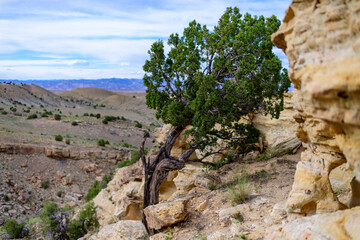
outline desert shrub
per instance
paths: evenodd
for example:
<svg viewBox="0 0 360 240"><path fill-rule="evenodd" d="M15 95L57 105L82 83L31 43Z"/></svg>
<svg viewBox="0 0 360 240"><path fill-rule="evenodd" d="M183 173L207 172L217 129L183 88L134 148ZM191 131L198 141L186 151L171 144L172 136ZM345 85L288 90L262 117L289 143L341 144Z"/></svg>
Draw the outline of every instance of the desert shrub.
<svg viewBox="0 0 360 240"><path fill-rule="evenodd" d="M90 113L90 117L94 117L94 114L92 113Z"/></svg>
<svg viewBox="0 0 360 240"><path fill-rule="evenodd" d="M73 121L72 124L72 126L77 126L79 124L75 121Z"/></svg>
<svg viewBox="0 0 360 240"><path fill-rule="evenodd" d="M136 122L135 127L140 128L142 128L142 124L138 122Z"/></svg>
<svg viewBox="0 0 360 240"><path fill-rule="evenodd" d="M94 116L98 119L101 117L101 114L98 113Z"/></svg>
<svg viewBox="0 0 360 240"><path fill-rule="evenodd" d="M64 192L62 191L58 191L57 194L58 197L61 197Z"/></svg>
<svg viewBox="0 0 360 240"><path fill-rule="evenodd" d="M109 121L113 121L117 120L118 117L112 116L104 116L105 120Z"/></svg>
<svg viewBox="0 0 360 240"><path fill-rule="evenodd" d="M54 119L59 121L60 119L61 121L61 115L57 114L55 114L54 117Z"/></svg>
<svg viewBox="0 0 360 240"><path fill-rule="evenodd" d="M35 113L30 115L26 118L29 119L36 119L37 117L37 113L36 115Z"/></svg>
<svg viewBox="0 0 360 240"><path fill-rule="evenodd" d="M63 213L62 209L57 206L54 202L46 202L44 206L44 209L42 213L40 213L41 225L44 235L45 235L51 234L52 236L48 239L68 239L68 237L66 233L66 229L67 215Z"/></svg>
<svg viewBox="0 0 360 240"><path fill-rule="evenodd" d="M110 143L107 139L105 142L105 146L107 143L109 146Z"/></svg>
<svg viewBox="0 0 360 240"><path fill-rule="evenodd" d="M105 119L103 119L102 122L104 124L108 124L108 121Z"/></svg>
<svg viewBox="0 0 360 240"><path fill-rule="evenodd" d="M130 160L128 160L122 161L118 163L117 168L122 168L128 166L129 166L135 163L139 160L140 156L140 150L135 150L131 152L131 156ZM145 149L145 153L146 155L149 151L149 149Z"/></svg>
<svg viewBox="0 0 360 240"><path fill-rule="evenodd" d="M88 113L84 113L83 116L89 116L89 114Z"/></svg>
<svg viewBox="0 0 360 240"><path fill-rule="evenodd" d="M49 180L46 180L41 182L41 187L45 189L49 188L50 184Z"/></svg>
<svg viewBox="0 0 360 240"><path fill-rule="evenodd" d="M68 144L70 144L70 139L66 139L65 143Z"/></svg>
<svg viewBox="0 0 360 240"><path fill-rule="evenodd" d="M26 223L17 223L17 221L13 219L11 219L7 221L6 222L4 225L4 229L9 235L12 239L21 238L26 237L24 236L28 235L28 231L24 228L25 224Z"/></svg>
<svg viewBox="0 0 360 240"><path fill-rule="evenodd" d="M18 109L14 107L10 107L10 109L12 112L16 112L17 110Z"/></svg>
<svg viewBox="0 0 360 240"><path fill-rule="evenodd" d="M3 115L7 115L7 111L1 111L2 116Z"/></svg>
<svg viewBox="0 0 360 240"><path fill-rule="evenodd" d="M62 135L56 135L55 138L56 141L62 141L63 139Z"/></svg>
<svg viewBox="0 0 360 240"><path fill-rule="evenodd" d="M95 229L99 226L99 222L96 218L96 207L94 207L93 203L89 203L84 207L86 208L81 209L79 213L78 218L70 222L67 232L68 236L73 239L78 239L85 235L88 232Z"/></svg>
<svg viewBox="0 0 360 240"><path fill-rule="evenodd" d="M128 120L126 118L122 116L120 119L123 121L124 121Z"/></svg>
<svg viewBox="0 0 360 240"><path fill-rule="evenodd" d="M43 117L48 117L48 115L44 113L40 116Z"/></svg>
<svg viewBox="0 0 360 240"><path fill-rule="evenodd" d="M107 187L107 185L111 180L112 179L111 176L109 176L105 175L102 180L101 182L97 181L94 183L93 187L89 189L87 194L86 197L86 201L88 202L95 198L101 190Z"/></svg>
<svg viewBox="0 0 360 240"><path fill-rule="evenodd" d="M100 146L105 146L105 140L104 139L100 139L97 141L97 145Z"/></svg>
<svg viewBox="0 0 360 240"><path fill-rule="evenodd" d="M249 195L250 193L250 186L248 178L248 176L245 170L243 170L240 176L237 176L235 180L233 185L231 186L230 187L228 191L230 199L233 204L237 204L244 203Z"/></svg>

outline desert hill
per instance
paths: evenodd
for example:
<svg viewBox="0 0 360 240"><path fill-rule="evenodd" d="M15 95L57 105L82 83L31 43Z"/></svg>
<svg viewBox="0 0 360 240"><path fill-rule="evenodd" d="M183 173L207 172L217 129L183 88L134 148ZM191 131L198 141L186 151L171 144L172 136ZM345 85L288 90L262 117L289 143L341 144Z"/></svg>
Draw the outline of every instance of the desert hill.
<svg viewBox="0 0 360 240"><path fill-rule="evenodd" d="M22 104L40 106L40 105L49 106L70 106L66 99L51 92L39 86L31 84L30 85L26 84L0 84L0 103L7 105L18 104Z"/></svg>

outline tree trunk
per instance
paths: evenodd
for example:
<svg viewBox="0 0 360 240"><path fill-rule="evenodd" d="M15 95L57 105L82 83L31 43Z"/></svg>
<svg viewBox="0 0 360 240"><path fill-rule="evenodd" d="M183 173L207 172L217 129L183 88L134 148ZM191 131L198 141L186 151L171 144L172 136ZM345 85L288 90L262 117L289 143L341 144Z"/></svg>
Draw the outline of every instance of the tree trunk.
<svg viewBox="0 0 360 240"><path fill-rule="evenodd" d="M179 136L184 129L183 127L172 127L168 134L167 139L165 143L160 149L155 159L151 160L150 157L146 159L144 151L144 146L147 136L145 136L144 140L140 149L141 157L145 173L144 194L143 205L143 209L151 205L157 204L159 200L159 194L160 186L163 181L168 175L169 171L182 169L185 165L185 159L183 157L177 158L170 156L170 153L175 141ZM154 231L148 227L147 220L143 211L142 221L150 235L154 235Z"/></svg>

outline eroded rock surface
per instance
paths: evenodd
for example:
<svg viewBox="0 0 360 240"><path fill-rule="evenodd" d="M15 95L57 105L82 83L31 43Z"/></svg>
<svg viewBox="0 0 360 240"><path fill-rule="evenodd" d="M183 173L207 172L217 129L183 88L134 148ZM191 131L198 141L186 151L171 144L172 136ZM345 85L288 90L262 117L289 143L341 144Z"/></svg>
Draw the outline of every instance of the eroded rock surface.
<svg viewBox="0 0 360 240"><path fill-rule="evenodd" d="M292 2L287 12L280 30L273 35L273 42L285 52L289 59L289 76L295 87L293 101L297 113L294 117L298 123L297 136L304 143L306 148L297 167L294 184L287 203L287 207L290 211L303 213L330 212L345 208L343 204L338 201L337 196L333 193L329 177L330 172L338 166L346 162L347 166L359 180L360 176L360 76L360 0L346 1L306 1L302 0Z"/></svg>

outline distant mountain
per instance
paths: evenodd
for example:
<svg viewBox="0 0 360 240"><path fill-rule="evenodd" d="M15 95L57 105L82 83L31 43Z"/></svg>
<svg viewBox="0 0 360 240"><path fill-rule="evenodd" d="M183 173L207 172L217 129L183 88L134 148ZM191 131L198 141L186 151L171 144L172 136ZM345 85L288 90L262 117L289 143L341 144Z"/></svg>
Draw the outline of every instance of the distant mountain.
<svg viewBox="0 0 360 240"><path fill-rule="evenodd" d="M91 79L93 80L85 79L59 80L0 80L0 84L2 82L12 82L16 84L24 83L29 84L34 84L42 87L48 90L53 91L66 91L78 88L92 87L96 87L112 91L145 91L145 88L141 79L132 79L112 78L107 79Z"/></svg>

